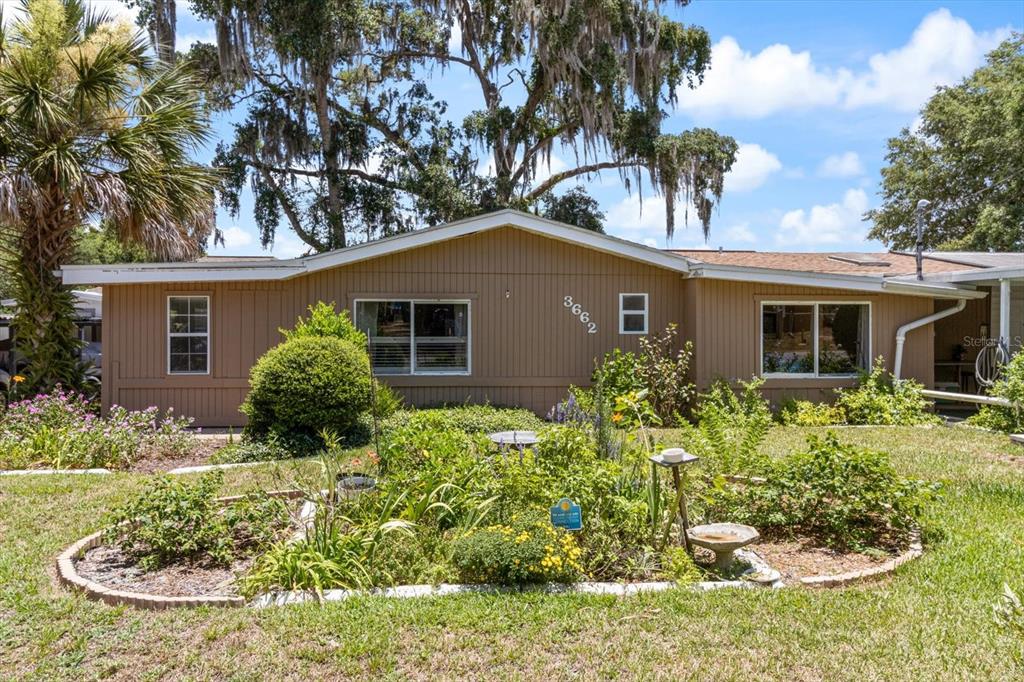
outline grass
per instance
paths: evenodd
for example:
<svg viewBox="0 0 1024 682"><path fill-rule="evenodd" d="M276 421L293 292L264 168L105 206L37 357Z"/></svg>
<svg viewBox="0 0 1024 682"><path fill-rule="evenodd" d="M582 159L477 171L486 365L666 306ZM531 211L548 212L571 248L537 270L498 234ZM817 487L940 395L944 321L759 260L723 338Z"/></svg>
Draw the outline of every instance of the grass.
<svg viewBox="0 0 1024 682"><path fill-rule="evenodd" d="M943 499L932 508L925 556L882 582L839 590L722 591L704 594L677 591L627 598L540 595L466 596L401 601L367 597L324 606L304 605L258 611L248 609L147 612L98 604L54 586L52 560L68 543L103 526L103 513L143 486L146 476L0 477L0 679L122 679L499 678L532 679L551 676L579 678L817 679L1010 679L1024 674L1020 664L1022 643L997 625L991 612L1005 582L1024 587L1024 466L1011 460L1024 452L1000 436L964 429L841 429L842 439L890 451L902 473L944 482ZM226 471L228 490L280 485L270 465ZM781 453L800 447L806 434L824 429L775 428L768 438L771 451Z"/></svg>

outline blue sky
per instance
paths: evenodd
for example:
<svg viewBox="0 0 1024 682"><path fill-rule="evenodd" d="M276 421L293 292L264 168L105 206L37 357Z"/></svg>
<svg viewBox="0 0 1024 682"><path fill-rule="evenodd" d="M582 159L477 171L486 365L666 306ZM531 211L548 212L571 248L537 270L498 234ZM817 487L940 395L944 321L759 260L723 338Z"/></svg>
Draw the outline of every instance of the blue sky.
<svg viewBox="0 0 1024 682"><path fill-rule="evenodd" d="M666 2L673 18L707 28L714 43L712 65L702 86L680 93L680 107L664 123L668 133L703 125L735 137L742 146L718 214L713 217L711 240L705 245L698 225L684 226L680 209L675 237L668 245L664 235L665 214L662 200L646 192L642 206L637 195L629 196L615 172L584 183L607 212L606 230L611 234L660 247L777 250L868 250L885 248L864 238L869 225L861 220L862 213L875 205L887 139L915 122L919 108L936 86L955 83L982 63L986 52L1024 24L1024 0L957 2L815 2L696 0L685 9ZM237 220L222 211L217 218L228 245L210 251L217 254L263 254L251 216L251 203L246 202ZM466 74L453 69L430 80L431 90L451 104L451 115L457 120L480 104ZM185 49L194 41L214 42L213 28L187 13L187 0L179 0L178 48ZM305 247L290 231L282 229L271 253L279 258L300 255ZM218 137L231 137L231 114L214 121ZM100 0L94 3L130 17L134 13L115 0ZM571 156L556 150L551 171L558 171Z"/></svg>

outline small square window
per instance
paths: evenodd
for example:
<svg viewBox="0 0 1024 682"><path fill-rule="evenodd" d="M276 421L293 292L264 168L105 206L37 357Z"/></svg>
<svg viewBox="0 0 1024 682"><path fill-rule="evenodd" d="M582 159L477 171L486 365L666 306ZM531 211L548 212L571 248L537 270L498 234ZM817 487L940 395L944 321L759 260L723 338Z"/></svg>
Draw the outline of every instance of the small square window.
<svg viewBox="0 0 1024 682"><path fill-rule="evenodd" d="M620 293L619 298L619 334L648 334L648 293Z"/></svg>

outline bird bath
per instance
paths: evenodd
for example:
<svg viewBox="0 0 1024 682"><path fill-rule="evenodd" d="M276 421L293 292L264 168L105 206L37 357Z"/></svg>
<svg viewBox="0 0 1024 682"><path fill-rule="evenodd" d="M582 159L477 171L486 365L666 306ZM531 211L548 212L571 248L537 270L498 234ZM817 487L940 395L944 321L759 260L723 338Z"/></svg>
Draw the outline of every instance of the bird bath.
<svg viewBox="0 0 1024 682"><path fill-rule="evenodd" d="M688 531L688 536L690 543L710 550L715 553L715 568L720 571L727 570L732 564L735 550L743 547L759 539L759 533L755 528L746 525L731 523L714 523L695 526Z"/></svg>

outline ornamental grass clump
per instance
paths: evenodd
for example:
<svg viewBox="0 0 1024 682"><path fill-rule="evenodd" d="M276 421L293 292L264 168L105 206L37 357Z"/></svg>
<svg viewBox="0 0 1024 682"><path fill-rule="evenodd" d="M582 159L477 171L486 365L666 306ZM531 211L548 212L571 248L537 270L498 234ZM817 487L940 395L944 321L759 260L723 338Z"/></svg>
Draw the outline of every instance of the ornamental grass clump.
<svg viewBox="0 0 1024 682"><path fill-rule="evenodd" d="M114 405L105 417L98 416L95 407L80 393L59 388L54 391L10 404L0 420L0 468L127 468L144 452L152 450L166 456L177 456L187 453L196 446L195 439L188 431L192 419L177 418L170 409L163 415L155 405L141 411L133 411Z"/></svg>

